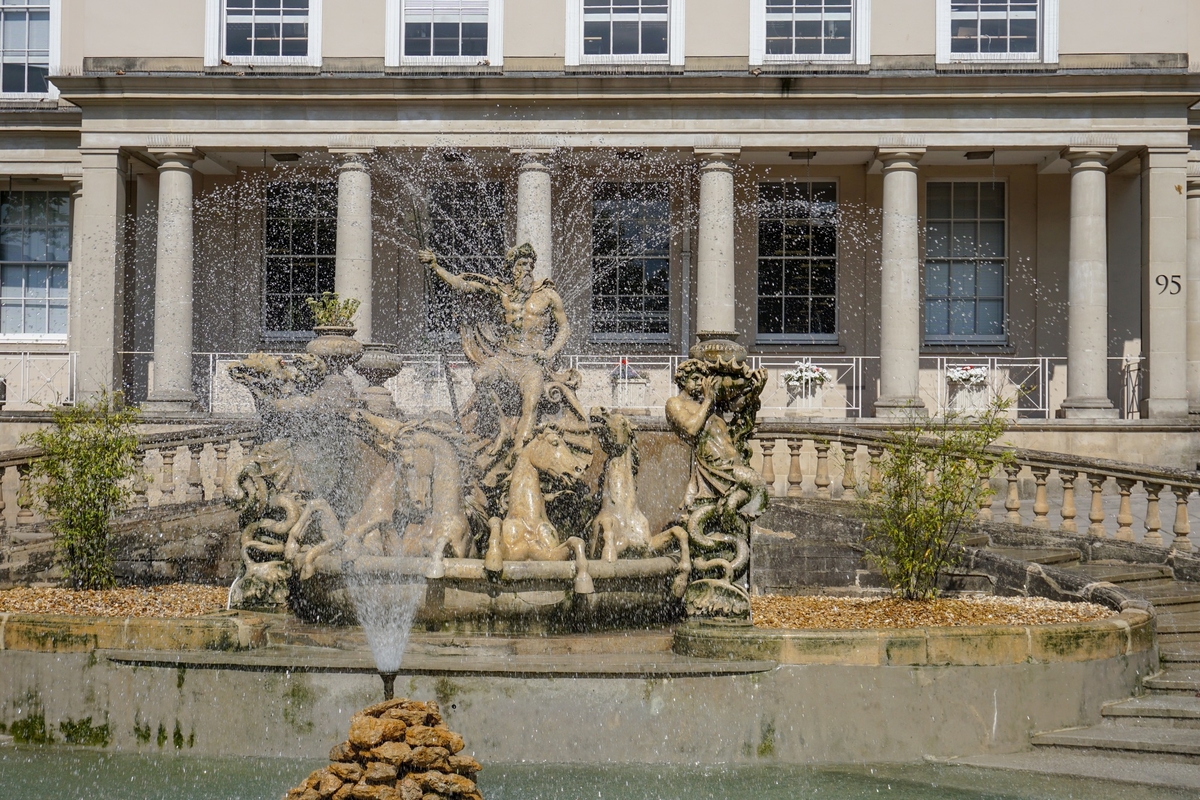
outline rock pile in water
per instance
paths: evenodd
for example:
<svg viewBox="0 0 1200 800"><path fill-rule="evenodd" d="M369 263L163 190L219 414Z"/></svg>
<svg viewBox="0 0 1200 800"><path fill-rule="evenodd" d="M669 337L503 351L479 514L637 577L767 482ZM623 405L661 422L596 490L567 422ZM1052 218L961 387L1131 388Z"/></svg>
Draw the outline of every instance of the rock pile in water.
<svg viewBox="0 0 1200 800"><path fill-rule="evenodd" d="M473 757L460 754L464 746L464 739L444 726L437 703L397 698L365 708L353 717L347 741L337 745L330 752L331 764L315 771L301 784L287 793L286 800L483 800L473 779L482 767Z"/></svg>

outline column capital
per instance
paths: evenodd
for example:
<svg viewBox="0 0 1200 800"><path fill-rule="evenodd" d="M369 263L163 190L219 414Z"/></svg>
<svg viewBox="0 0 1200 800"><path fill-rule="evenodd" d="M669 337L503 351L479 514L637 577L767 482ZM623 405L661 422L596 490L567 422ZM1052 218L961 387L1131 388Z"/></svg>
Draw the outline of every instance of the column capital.
<svg viewBox="0 0 1200 800"><path fill-rule="evenodd" d="M1060 157L1070 162L1072 170L1085 169L1095 169L1107 171L1107 163L1117 152L1117 146L1089 145L1072 145L1063 149L1060 153Z"/></svg>
<svg viewBox="0 0 1200 800"><path fill-rule="evenodd" d="M701 171L717 170L732 171L736 162L740 157L741 149L736 147L721 148L693 147L695 157L700 161L700 167Z"/></svg>
<svg viewBox="0 0 1200 800"><path fill-rule="evenodd" d="M512 148L509 153L518 159L518 171L530 171L551 172L550 158L554 153L553 148Z"/></svg>
<svg viewBox="0 0 1200 800"><path fill-rule="evenodd" d="M926 152L926 148L922 146L898 146L894 147L880 147L876 149L875 158L881 162L885 171L900 170L916 170L918 163Z"/></svg>
<svg viewBox="0 0 1200 800"><path fill-rule="evenodd" d="M1200 173L1193 173L1189 172L1187 179L1187 196L1190 198L1200 198Z"/></svg>
<svg viewBox="0 0 1200 800"><path fill-rule="evenodd" d="M363 163L376 152L374 147L336 147L332 146L328 148L329 155L340 156L344 165L348 163Z"/></svg>
<svg viewBox="0 0 1200 800"><path fill-rule="evenodd" d="M159 162L159 171L185 169L190 170L193 164L204 157L203 152L195 148L187 147L175 147L157 148L148 148L147 152Z"/></svg>

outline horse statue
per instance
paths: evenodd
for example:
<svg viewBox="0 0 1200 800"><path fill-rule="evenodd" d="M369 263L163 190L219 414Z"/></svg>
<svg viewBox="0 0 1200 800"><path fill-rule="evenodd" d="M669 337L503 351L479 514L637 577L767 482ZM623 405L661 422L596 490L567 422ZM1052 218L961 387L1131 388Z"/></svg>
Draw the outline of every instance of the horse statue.
<svg viewBox="0 0 1200 800"><path fill-rule="evenodd" d="M504 561L565 561L574 553L576 564L576 593L590 594L594 591L587 569L586 544L581 537L572 536L563 541L547 513L546 497L542 489L543 475L569 485L578 483L592 461L591 434L585 429L580 431L554 423L542 424L530 441L517 452L508 479L507 510L503 519L492 517L490 521L491 532L484 568L493 573L502 573Z"/></svg>

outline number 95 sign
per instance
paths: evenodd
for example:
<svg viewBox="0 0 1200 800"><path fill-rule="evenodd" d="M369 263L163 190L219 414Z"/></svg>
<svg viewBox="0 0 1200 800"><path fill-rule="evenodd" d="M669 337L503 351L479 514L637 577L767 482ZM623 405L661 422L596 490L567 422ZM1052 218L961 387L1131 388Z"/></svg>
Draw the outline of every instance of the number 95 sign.
<svg viewBox="0 0 1200 800"><path fill-rule="evenodd" d="M1171 275L1161 274L1156 276L1154 280L1155 284L1158 288L1158 294L1179 295L1182 290L1182 275Z"/></svg>

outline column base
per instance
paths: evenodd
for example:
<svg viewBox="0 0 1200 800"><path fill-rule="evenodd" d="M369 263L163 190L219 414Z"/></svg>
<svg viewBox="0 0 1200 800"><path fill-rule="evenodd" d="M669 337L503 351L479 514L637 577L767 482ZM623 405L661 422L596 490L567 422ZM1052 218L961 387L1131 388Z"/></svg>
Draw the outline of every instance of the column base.
<svg viewBox="0 0 1200 800"><path fill-rule="evenodd" d="M1057 417L1063 419L1117 419L1120 415L1119 411L1107 397L1080 397L1065 399L1056 413Z"/></svg>
<svg viewBox="0 0 1200 800"><path fill-rule="evenodd" d="M875 416L883 418L900 418L914 416L927 417L929 412L923 401L918 397L885 397L877 399L874 405Z"/></svg>
<svg viewBox="0 0 1200 800"><path fill-rule="evenodd" d="M1186 418L1189 414L1188 400L1181 398L1147 398L1142 401L1141 408L1141 414L1143 418L1155 419L1170 418Z"/></svg>
<svg viewBox="0 0 1200 800"><path fill-rule="evenodd" d="M146 401L141 404L141 409L146 412L163 414L184 413L192 411L197 401L195 396L192 392L170 390L152 391Z"/></svg>

